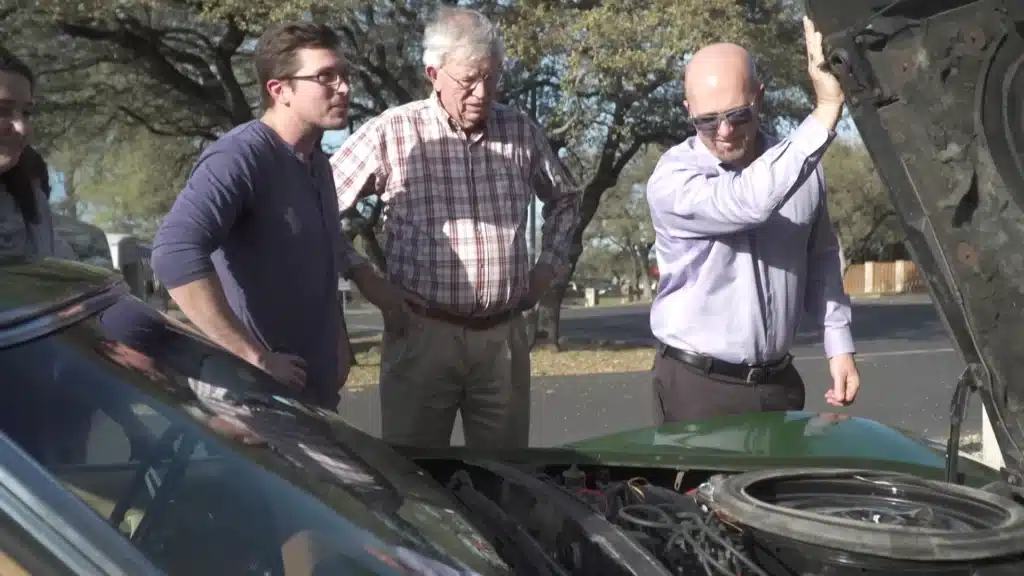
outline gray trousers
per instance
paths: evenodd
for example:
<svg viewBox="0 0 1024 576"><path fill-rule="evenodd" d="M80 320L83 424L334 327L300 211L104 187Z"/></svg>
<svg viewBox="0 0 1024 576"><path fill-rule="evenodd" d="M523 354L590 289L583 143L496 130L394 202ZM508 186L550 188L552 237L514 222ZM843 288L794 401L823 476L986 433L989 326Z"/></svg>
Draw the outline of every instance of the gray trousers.
<svg viewBox="0 0 1024 576"><path fill-rule="evenodd" d="M510 321L485 330L472 330L414 314L412 326L404 336L398 337L385 333L383 337L379 391L380 395L383 439L396 444L423 446L449 446L456 412L461 412L466 446L511 448L528 446L531 402L530 387L531 365L525 318L520 313Z"/></svg>
<svg viewBox="0 0 1024 576"><path fill-rule="evenodd" d="M709 375L694 367L663 354L664 346L659 344L653 365L653 411L656 424L701 420L718 416L756 412L802 410L805 403L805 387L801 376L792 364L765 383L749 383L742 380L716 375Z"/></svg>

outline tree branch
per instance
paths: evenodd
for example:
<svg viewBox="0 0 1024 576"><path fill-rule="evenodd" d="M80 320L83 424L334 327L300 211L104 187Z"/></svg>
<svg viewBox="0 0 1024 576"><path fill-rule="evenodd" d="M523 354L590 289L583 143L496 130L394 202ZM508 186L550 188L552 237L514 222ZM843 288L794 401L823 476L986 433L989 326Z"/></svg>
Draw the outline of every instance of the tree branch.
<svg viewBox="0 0 1024 576"><path fill-rule="evenodd" d="M70 22L65 22L60 24L61 31L70 36L83 39L111 43L124 49L150 64L150 71L158 81L171 86L186 95L201 101L208 95L200 84L179 71L151 44L141 37L130 32L126 29L104 30Z"/></svg>
<svg viewBox="0 0 1024 576"><path fill-rule="evenodd" d="M232 59L246 38L245 33L232 18L228 23L226 32L221 38L214 50L214 65L220 80L225 89L228 105L233 124L241 124L253 118L252 109L235 73Z"/></svg>
<svg viewBox="0 0 1024 576"><path fill-rule="evenodd" d="M139 114L131 110L126 106L118 106L118 110L134 122L142 126L147 130L152 133L159 136L178 137L187 136L199 138L209 141L216 140L217 135L210 131L200 130L177 130L179 129L171 130L160 128Z"/></svg>

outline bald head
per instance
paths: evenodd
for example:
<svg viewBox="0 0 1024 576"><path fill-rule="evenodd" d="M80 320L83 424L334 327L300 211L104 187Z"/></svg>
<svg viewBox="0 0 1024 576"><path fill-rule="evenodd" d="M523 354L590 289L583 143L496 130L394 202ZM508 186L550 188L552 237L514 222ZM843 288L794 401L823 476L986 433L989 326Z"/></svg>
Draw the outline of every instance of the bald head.
<svg viewBox="0 0 1024 576"><path fill-rule="evenodd" d="M718 43L704 47L695 54L686 67L685 76L686 105L689 115L695 119L694 126L698 128L698 136L708 149L722 161L743 166L758 154L757 137L763 89L752 57L743 47L729 43Z"/></svg>
<svg viewBox="0 0 1024 576"><path fill-rule="evenodd" d="M693 110L695 103L699 109L708 98L721 101L723 96L733 96L741 94L748 99L758 93L760 85L753 57L741 46L730 43L716 43L704 47L695 54L687 65L685 73L685 85L686 97L692 114L703 114Z"/></svg>

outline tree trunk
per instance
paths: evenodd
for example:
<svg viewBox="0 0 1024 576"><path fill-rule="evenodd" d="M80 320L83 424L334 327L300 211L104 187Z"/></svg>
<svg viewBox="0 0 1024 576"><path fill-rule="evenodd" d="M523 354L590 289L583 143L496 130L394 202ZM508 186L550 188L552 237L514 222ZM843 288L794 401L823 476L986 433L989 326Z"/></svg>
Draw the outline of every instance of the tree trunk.
<svg viewBox="0 0 1024 576"><path fill-rule="evenodd" d="M643 284L642 291L644 300L649 302L653 300L652 280L649 267L644 267L642 270L642 280Z"/></svg>
<svg viewBox="0 0 1024 576"><path fill-rule="evenodd" d="M573 277L579 259L583 251L583 233L595 215L603 192L615 184L614 178L595 178L585 187L579 209L579 217L570 243L568 272L564 277L557 280L548 293L543 296L538 304L536 333L531 345L560 350L560 334L559 329L561 305L568 288L568 283Z"/></svg>
<svg viewBox="0 0 1024 576"><path fill-rule="evenodd" d="M556 283L541 299L533 313L533 334L531 340L531 348L537 347L561 350L560 341L560 320L561 304L568 287L568 281Z"/></svg>
<svg viewBox="0 0 1024 576"><path fill-rule="evenodd" d="M653 245L642 247L640 254L641 256L642 270L643 296L645 300L649 302L653 300L653 294L651 273L650 254Z"/></svg>
<svg viewBox="0 0 1024 576"><path fill-rule="evenodd" d="M845 274L849 265L849 260L846 254L842 240L838 233L838 230L836 230L836 235L837 243L839 248L839 252L841 272L841 276L845 279Z"/></svg>
<svg viewBox="0 0 1024 576"><path fill-rule="evenodd" d="M581 218L576 230L573 235L569 255L569 271L563 278L558 278L549 291L541 298L536 311L536 329L531 342L531 347L538 346L551 349L560 350L560 319L561 305L568 288L570 280L573 278L578 261L583 251L582 240L584 227L590 222L596 209L596 204L588 215L581 214Z"/></svg>
<svg viewBox="0 0 1024 576"><path fill-rule="evenodd" d="M634 248L630 250L632 270L632 275L626 296L627 302L633 302L639 293L642 273L641 256Z"/></svg>

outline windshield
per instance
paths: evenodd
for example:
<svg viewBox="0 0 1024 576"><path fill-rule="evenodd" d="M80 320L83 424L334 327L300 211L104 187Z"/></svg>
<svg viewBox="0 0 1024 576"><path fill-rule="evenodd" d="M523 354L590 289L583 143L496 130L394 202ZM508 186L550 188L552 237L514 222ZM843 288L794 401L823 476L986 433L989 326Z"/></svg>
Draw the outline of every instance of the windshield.
<svg viewBox="0 0 1024 576"><path fill-rule="evenodd" d="M130 296L97 315L50 336L0 351L5 396L0 411L1 429L169 574L316 574L497 574L509 571L484 538L461 516L452 498L410 463L376 439L347 426L335 416L274 394L280 387L252 366L221 351Z"/></svg>

